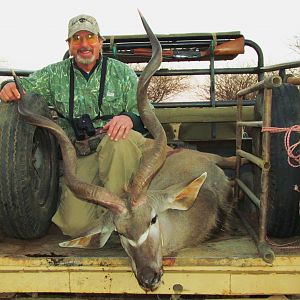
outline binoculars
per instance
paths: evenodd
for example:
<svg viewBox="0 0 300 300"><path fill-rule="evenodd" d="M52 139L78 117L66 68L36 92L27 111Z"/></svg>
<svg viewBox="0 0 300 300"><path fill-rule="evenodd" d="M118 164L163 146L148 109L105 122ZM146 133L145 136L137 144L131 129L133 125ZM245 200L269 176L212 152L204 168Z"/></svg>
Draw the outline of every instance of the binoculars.
<svg viewBox="0 0 300 300"><path fill-rule="evenodd" d="M73 118L71 123L74 130L75 135L77 140L84 140L87 136L90 137L94 135L95 135L95 129L92 121L89 115L87 114L85 114L78 118Z"/></svg>

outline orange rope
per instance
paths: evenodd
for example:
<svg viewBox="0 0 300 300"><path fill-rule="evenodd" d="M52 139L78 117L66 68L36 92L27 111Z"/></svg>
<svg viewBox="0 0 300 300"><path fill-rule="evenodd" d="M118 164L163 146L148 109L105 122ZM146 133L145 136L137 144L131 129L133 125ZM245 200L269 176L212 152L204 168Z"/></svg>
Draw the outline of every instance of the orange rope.
<svg viewBox="0 0 300 300"><path fill-rule="evenodd" d="M293 167L300 167L300 154L299 151L297 151L299 154L294 154L296 153L296 148L300 145L300 141L292 145L290 145L290 141L292 132L296 132L300 133L300 125L295 125L293 126L288 128L268 127L264 127L262 128L262 132L266 132L275 133L285 132L284 140L285 148L287 152L289 165Z"/></svg>

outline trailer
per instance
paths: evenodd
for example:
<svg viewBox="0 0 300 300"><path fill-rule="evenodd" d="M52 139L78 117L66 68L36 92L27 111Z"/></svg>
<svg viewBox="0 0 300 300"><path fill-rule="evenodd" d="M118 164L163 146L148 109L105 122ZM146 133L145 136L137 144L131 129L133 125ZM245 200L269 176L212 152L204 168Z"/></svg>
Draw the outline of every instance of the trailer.
<svg viewBox="0 0 300 300"><path fill-rule="evenodd" d="M261 48L253 41L245 39L240 32L157 35L163 50L163 62L206 62L209 68L196 68L160 69L154 76L207 75L210 79L210 101L153 103L156 114L166 132L169 145L175 148L185 147L226 156L237 155L236 170L225 170L234 183L234 200L236 204L230 228L197 247L185 249L170 257L163 257L164 272L161 286L155 291L146 293L139 285L131 269L129 260L119 241L117 234L113 234L104 248L90 250L59 247L59 243L67 239L51 221L58 199L60 158L55 153L56 146L55 140L48 132L24 123L19 117L16 104L0 103L0 152L1 158L0 203L0 297L11 298L91 299L151 299L254 298L298 299L300 294L300 218L298 185L300 177L299 170L288 163L289 157L284 147L284 135L290 128L290 140L295 143L299 140L297 133L292 127L298 125L300 120L300 78L289 74L289 70L300 67L300 61L265 66ZM150 43L145 35L131 36L107 36L102 53L127 63L143 63L148 61L151 55ZM235 98L230 100L216 99L215 76L229 74L255 74L258 82L238 92ZM215 67L215 61L232 60L243 55L245 47L253 48L257 54L257 65L250 67ZM30 185L31 195L16 195L16 185L22 181L24 174L29 178L21 184ZM29 76L32 71L16 70L18 76ZM0 69L0 76L11 76L11 70ZM274 133L271 128L285 128L285 131ZM247 99L247 94L256 92L255 99ZM20 139L26 143L26 147L17 146ZM41 112L53 117L45 108L41 107ZM246 159L248 163L242 166L241 159ZM32 175L32 169L39 171ZM14 205L16 196L18 205Z"/></svg>

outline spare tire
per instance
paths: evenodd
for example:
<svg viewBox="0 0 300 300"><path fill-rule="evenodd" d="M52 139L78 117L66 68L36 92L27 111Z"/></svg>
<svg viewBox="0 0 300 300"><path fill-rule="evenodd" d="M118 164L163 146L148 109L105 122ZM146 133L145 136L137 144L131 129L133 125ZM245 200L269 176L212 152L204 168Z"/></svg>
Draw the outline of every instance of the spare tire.
<svg viewBox="0 0 300 300"><path fill-rule="evenodd" d="M300 185L300 170L289 165L287 152L284 143L284 138L285 133L271 133L270 158L271 166L269 176L269 192L268 203L267 226L267 231L268 235L281 238L296 235L300 233L300 216L299 207L300 193L295 190L295 187ZM277 88L273 88L272 95L272 127L290 127L300 123L300 93L296 86L288 84L283 84ZM255 106L255 113L257 118L261 120L263 103L262 98L258 97ZM256 154L261 155L261 148L258 135L254 135L253 139L254 147ZM259 195L260 177L258 173L254 177L254 187L256 187L256 194ZM290 144L293 144L299 141L299 133L292 133Z"/></svg>
<svg viewBox="0 0 300 300"><path fill-rule="evenodd" d="M16 102L9 103L0 103L0 170L1 174L0 183L0 226L7 236L24 239L31 239L40 237L45 235L51 223L51 219L56 210L58 203L58 193L59 165L57 157L57 146L56 139L44 129L33 126L26 123L18 112L18 106ZM45 102L41 97L35 94L27 94L26 97L32 97L30 109L39 114L50 117L50 112Z"/></svg>

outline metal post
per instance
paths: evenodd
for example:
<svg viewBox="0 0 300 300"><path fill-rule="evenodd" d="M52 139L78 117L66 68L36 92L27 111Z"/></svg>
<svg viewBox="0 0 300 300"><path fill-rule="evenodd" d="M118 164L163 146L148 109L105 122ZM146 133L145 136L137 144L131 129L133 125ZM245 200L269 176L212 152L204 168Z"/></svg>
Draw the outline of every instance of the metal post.
<svg viewBox="0 0 300 300"><path fill-rule="evenodd" d="M260 216L259 220L260 224L259 229L260 229L259 236L259 241L261 242L265 241L267 232L267 205L268 199L269 181L270 159L270 132L263 132L262 137L262 154L263 164L261 180L261 185L262 189L261 191L260 212ZM272 89L266 88L264 91L264 100L263 123L263 127L271 127L271 117L272 95Z"/></svg>
<svg viewBox="0 0 300 300"><path fill-rule="evenodd" d="M244 97L244 96L237 98L237 112L236 139L236 178L240 180L240 178L241 156L239 155L238 151L241 150L242 144L242 126L238 125L242 120L242 111L243 105L242 105ZM239 187L237 182L235 182L234 191L234 199L235 203L239 203L238 202Z"/></svg>
<svg viewBox="0 0 300 300"><path fill-rule="evenodd" d="M241 157L246 157L251 158L250 161L254 162L262 169L261 178L261 193L259 201L254 197L252 197L255 203L259 205L259 222L258 235L252 234L256 241L259 254L266 262L270 263L275 259L275 255L270 245L266 242L267 230L267 219L268 199L269 181L270 159L270 132L263 132L262 137L262 159L256 158L241 149L242 147L242 126L252 125L259 126L259 122L251 123L253 122L242 122L242 98L247 94L257 90L264 89L264 105L262 121L262 127L271 127L272 88L275 87L280 86L282 82L281 78L278 76L271 76L250 87L240 91L237 94L237 112L236 135L236 154L237 158L235 192L235 201L238 201L238 192L239 186L243 187L243 183L240 179L240 175ZM247 224L253 234L253 229ZM243 190L247 190L246 185Z"/></svg>
<svg viewBox="0 0 300 300"><path fill-rule="evenodd" d="M216 42L215 38L211 41L210 48L210 84L210 91L211 103L212 107L215 107L216 105L216 96L215 77L215 61L214 52L216 44ZM211 125L211 135L212 139L215 139L216 137L216 125L217 124L213 123Z"/></svg>

